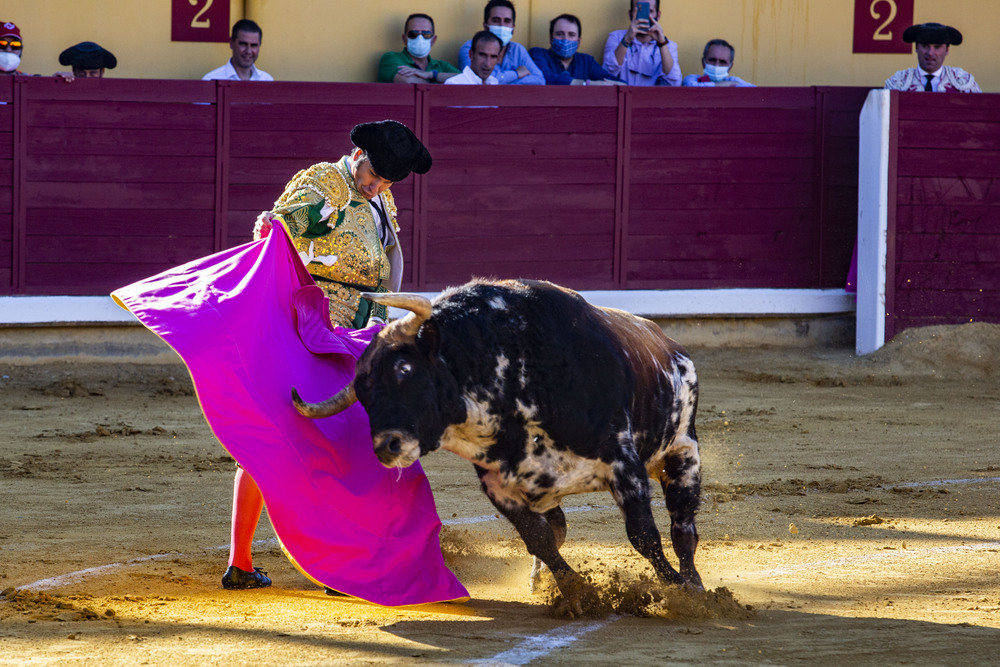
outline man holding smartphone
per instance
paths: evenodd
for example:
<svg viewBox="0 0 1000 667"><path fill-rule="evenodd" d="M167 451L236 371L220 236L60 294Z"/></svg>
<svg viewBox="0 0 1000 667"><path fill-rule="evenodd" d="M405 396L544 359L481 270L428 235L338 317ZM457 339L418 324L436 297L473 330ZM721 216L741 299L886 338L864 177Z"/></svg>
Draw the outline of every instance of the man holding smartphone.
<svg viewBox="0 0 1000 667"><path fill-rule="evenodd" d="M667 38L659 22L660 17L659 0L630 0L629 18L630 22L628 29L611 31L607 40L604 51L603 68L613 76L630 85L641 85L645 86L660 85L681 86L682 77L679 65L677 44Z"/></svg>

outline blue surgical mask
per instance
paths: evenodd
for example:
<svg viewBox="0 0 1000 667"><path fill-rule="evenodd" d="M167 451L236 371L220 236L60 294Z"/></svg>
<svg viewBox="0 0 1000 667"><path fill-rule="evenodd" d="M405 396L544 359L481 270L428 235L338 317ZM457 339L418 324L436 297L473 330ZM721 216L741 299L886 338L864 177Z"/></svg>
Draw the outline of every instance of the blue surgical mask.
<svg viewBox="0 0 1000 667"><path fill-rule="evenodd" d="M489 27L489 31L500 39L504 47L511 41L513 33L513 28L504 26L490 25Z"/></svg>
<svg viewBox="0 0 1000 667"><path fill-rule="evenodd" d="M427 56L431 49L431 39L420 36L419 35L418 37L407 40L407 50L414 58L423 58Z"/></svg>
<svg viewBox="0 0 1000 667"><path fill-rule="evenodd" d="M729 68L721 66L706 64L704 67L704 72L706 76L708 76L711 81L718 82L726 79L729 73Z"/></svg>
<svg viewBox="0 0 1000 667"><path fill-rule="evenodd" d="M561 58L568 58L573 56L576 52L580 42L576 40L560 39L554 39L551 43L552 51Z"/></svg>

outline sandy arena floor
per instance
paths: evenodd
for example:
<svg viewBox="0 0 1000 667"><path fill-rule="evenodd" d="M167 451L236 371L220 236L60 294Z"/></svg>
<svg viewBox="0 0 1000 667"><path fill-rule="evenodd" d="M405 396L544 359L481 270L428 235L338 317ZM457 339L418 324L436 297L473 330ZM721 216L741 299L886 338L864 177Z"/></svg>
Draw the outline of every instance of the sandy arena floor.
<svg viewBox="0 0 1000 667"><path fill-rule="evenodd" d="M550 586L531 594L527 587L530 558L509 524L495 519L468 463L444 451L423 459L444 523L442 544L450 565L473 594L469 603L392 610L327 596L298 573L281 554L267 520L260 523L256 564L269 571L275 586L259 591L227 592L218 584L226 561L234 465L205 425L183 366L44 365L0 367L0 664L359 664L419 662L430 664L763 664L989 664L1000 650L1000 326L973 324L911 331L871 358L858 360L848 350L692 349L703 389L698 425L704 464L704 489L697 563L710 593L691 596L650 583L651 568L628 544L620 517L608 493L568 499L569 539L563 551L570 563L589 575L618 611L606 618L569 621L549 615ZM655 511L662 531L668 522L657 490Z"/></svg>

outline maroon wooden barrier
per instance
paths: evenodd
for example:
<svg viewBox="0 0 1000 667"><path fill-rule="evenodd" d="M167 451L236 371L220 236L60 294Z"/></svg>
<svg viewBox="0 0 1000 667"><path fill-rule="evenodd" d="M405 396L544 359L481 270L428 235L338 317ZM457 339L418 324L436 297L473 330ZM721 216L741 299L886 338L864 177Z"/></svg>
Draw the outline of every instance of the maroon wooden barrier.
<svg viewBox="0 0 1000 667"><path fill-rule="evenodd" d="M14 211L19 209L19 199L15 194L18 190L19 168L15 169L14 134L16 114L13 102L13 77L0 77L0 294L10 294L15 283L13 261L15 252L14 235Z"/></svg>
<svg viewBox="0 0 1000 667"><path fill-rule="evenodd" d="M894 94L892 100L897 118L896 155L890 158L891 178L895 183L895 210L890 212L890 242L896 261L887 281L887 304L886 339L908 327L976 321L1000 322L1000 109L996 95L942 95Z"/></svg>
<svg viewBox="0 0 1000 667"><path fill-rule="evenodd" d="M537 87L484 88L305 83L256 84L194 81L78 80L70 84L42 77L7 77L0 84L0 256L0 293L96 295L166 268L248 240L256 215L269 207L293 173L317 161L336 159L350 149L349 128L364 120L394 118L412 127L431 149L435 166L427 176L410 178L394 186L407 265L404 288L433 291L476 275L545 278L580 289L769 287L842 287L856 229L857 118L866 90L854 88L742 89L735 90Z"/></svg>

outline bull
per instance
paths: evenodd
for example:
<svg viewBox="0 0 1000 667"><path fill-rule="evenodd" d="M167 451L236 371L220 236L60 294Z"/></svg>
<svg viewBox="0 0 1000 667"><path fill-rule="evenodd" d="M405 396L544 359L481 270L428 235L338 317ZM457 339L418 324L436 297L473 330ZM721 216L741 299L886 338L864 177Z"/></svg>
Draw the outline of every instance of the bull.
<svg viewBox="0 0 1000 667"><path fill-rule="evenodd" d="M562 558L559 551L568 529L560 504L564 495L609 490L623 514L627 536L636 550L650 562L661 582L703 587L693 560L698 541L695 519L700 500L700 458L695 426L699 386L694 365L686 351L651 322L620 310L592 306L574 291L540 280L477 280L442 293L433 302L419 295L367 293L365 298L411 311L382 330L359 359L353 381L336 395L320 403L305 403L293 388L293 400L300 413L314 419L336 414L358 400L368 412L375 454L386 467L404 467L440 447L472 462L488 500L514 525L530 554L550 568L562 596L561 614L578 615L602 608L596 590ZM671 522L670 534L679 572L666 559L650 505L650 478L660 481Z"/></svg>

